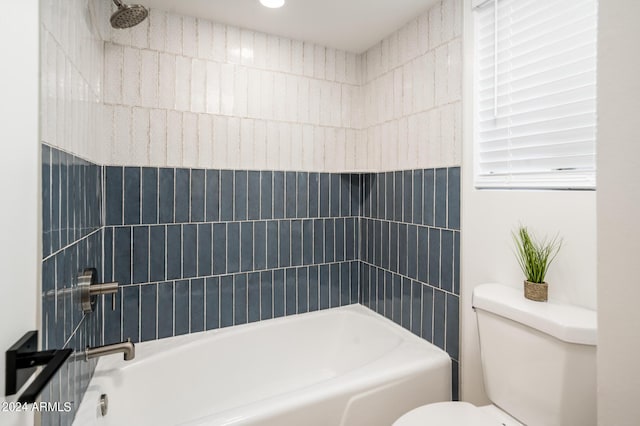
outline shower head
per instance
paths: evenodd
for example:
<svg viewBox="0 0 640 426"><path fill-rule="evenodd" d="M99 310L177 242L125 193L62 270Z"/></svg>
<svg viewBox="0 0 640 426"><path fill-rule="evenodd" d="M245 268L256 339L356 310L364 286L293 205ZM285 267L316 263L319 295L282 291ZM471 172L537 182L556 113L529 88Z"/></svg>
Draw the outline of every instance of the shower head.
<svg viewBox="0 0 640 426"><path fill-rule="evenodd" d="M148 15L148 11L144 6L138 5L130 5L124 4L119 0L113 0L114 3L119 9L111 15L110 21L113 28L120 29L124 29L132 27L140 23L146 19Z"/></svg>

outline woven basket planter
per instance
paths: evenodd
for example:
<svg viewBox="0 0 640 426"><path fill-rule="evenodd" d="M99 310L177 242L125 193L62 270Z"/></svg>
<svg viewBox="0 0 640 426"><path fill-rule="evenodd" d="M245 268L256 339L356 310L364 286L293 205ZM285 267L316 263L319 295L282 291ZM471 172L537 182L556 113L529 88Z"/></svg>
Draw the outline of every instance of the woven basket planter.
<svg viewBox="0 0 640 426"><path fill-rule="evenodd" d="M535 283L524 280L524 295L527 299L540 302L546 302L548 299L548 285L546 282L540 283Z"/></svg>

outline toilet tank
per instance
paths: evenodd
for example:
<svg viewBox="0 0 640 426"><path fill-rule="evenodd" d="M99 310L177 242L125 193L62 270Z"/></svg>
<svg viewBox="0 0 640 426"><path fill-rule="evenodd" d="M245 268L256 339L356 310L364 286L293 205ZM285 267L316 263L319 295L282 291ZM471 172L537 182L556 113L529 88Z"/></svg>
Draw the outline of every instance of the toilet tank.
<svg viewBox="0 0 640 426"><path fill-rule="evenodd" d="M596 425L596 360L597 320L595 311L550 300L546 303L530 301L524 298L522 290L498 284L483 284L475 288L473 294L473 306L477 316L483 372L487 394L491 402L527 426L583 426Z"/></svg>

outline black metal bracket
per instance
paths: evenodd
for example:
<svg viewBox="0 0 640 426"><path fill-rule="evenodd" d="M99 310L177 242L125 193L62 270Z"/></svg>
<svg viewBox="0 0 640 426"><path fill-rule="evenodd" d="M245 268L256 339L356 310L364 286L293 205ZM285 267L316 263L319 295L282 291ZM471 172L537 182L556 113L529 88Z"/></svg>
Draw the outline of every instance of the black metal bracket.
<svg viewBox="0 0 640 426"><path fill-rule="evenodd" d="M72 353L72 349L68 349L41 351L37 351L38 341L38 331L31 331L27 333L6 351L6 375L5 394L6 396L15 394L30 378L35 372L38 366L45 366L35 379L28 387L19 398L17 402L26 403L30 403L34 402L40 393L63 364Z"/></svg>

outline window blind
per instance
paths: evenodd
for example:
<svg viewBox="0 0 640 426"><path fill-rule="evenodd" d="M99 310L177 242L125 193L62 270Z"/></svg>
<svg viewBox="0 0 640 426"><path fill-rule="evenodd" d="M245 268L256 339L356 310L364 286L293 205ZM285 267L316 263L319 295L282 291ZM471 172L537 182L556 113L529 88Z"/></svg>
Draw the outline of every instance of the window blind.
<svg viewBox="0 0 640 426"><path fill-rule="evenodd" d="M597 5L596 0L487 0L474 6L475 46L474 118L475 136L475 185L481 188L551 188L584 189L595 188L596 121Z"/></svg>

